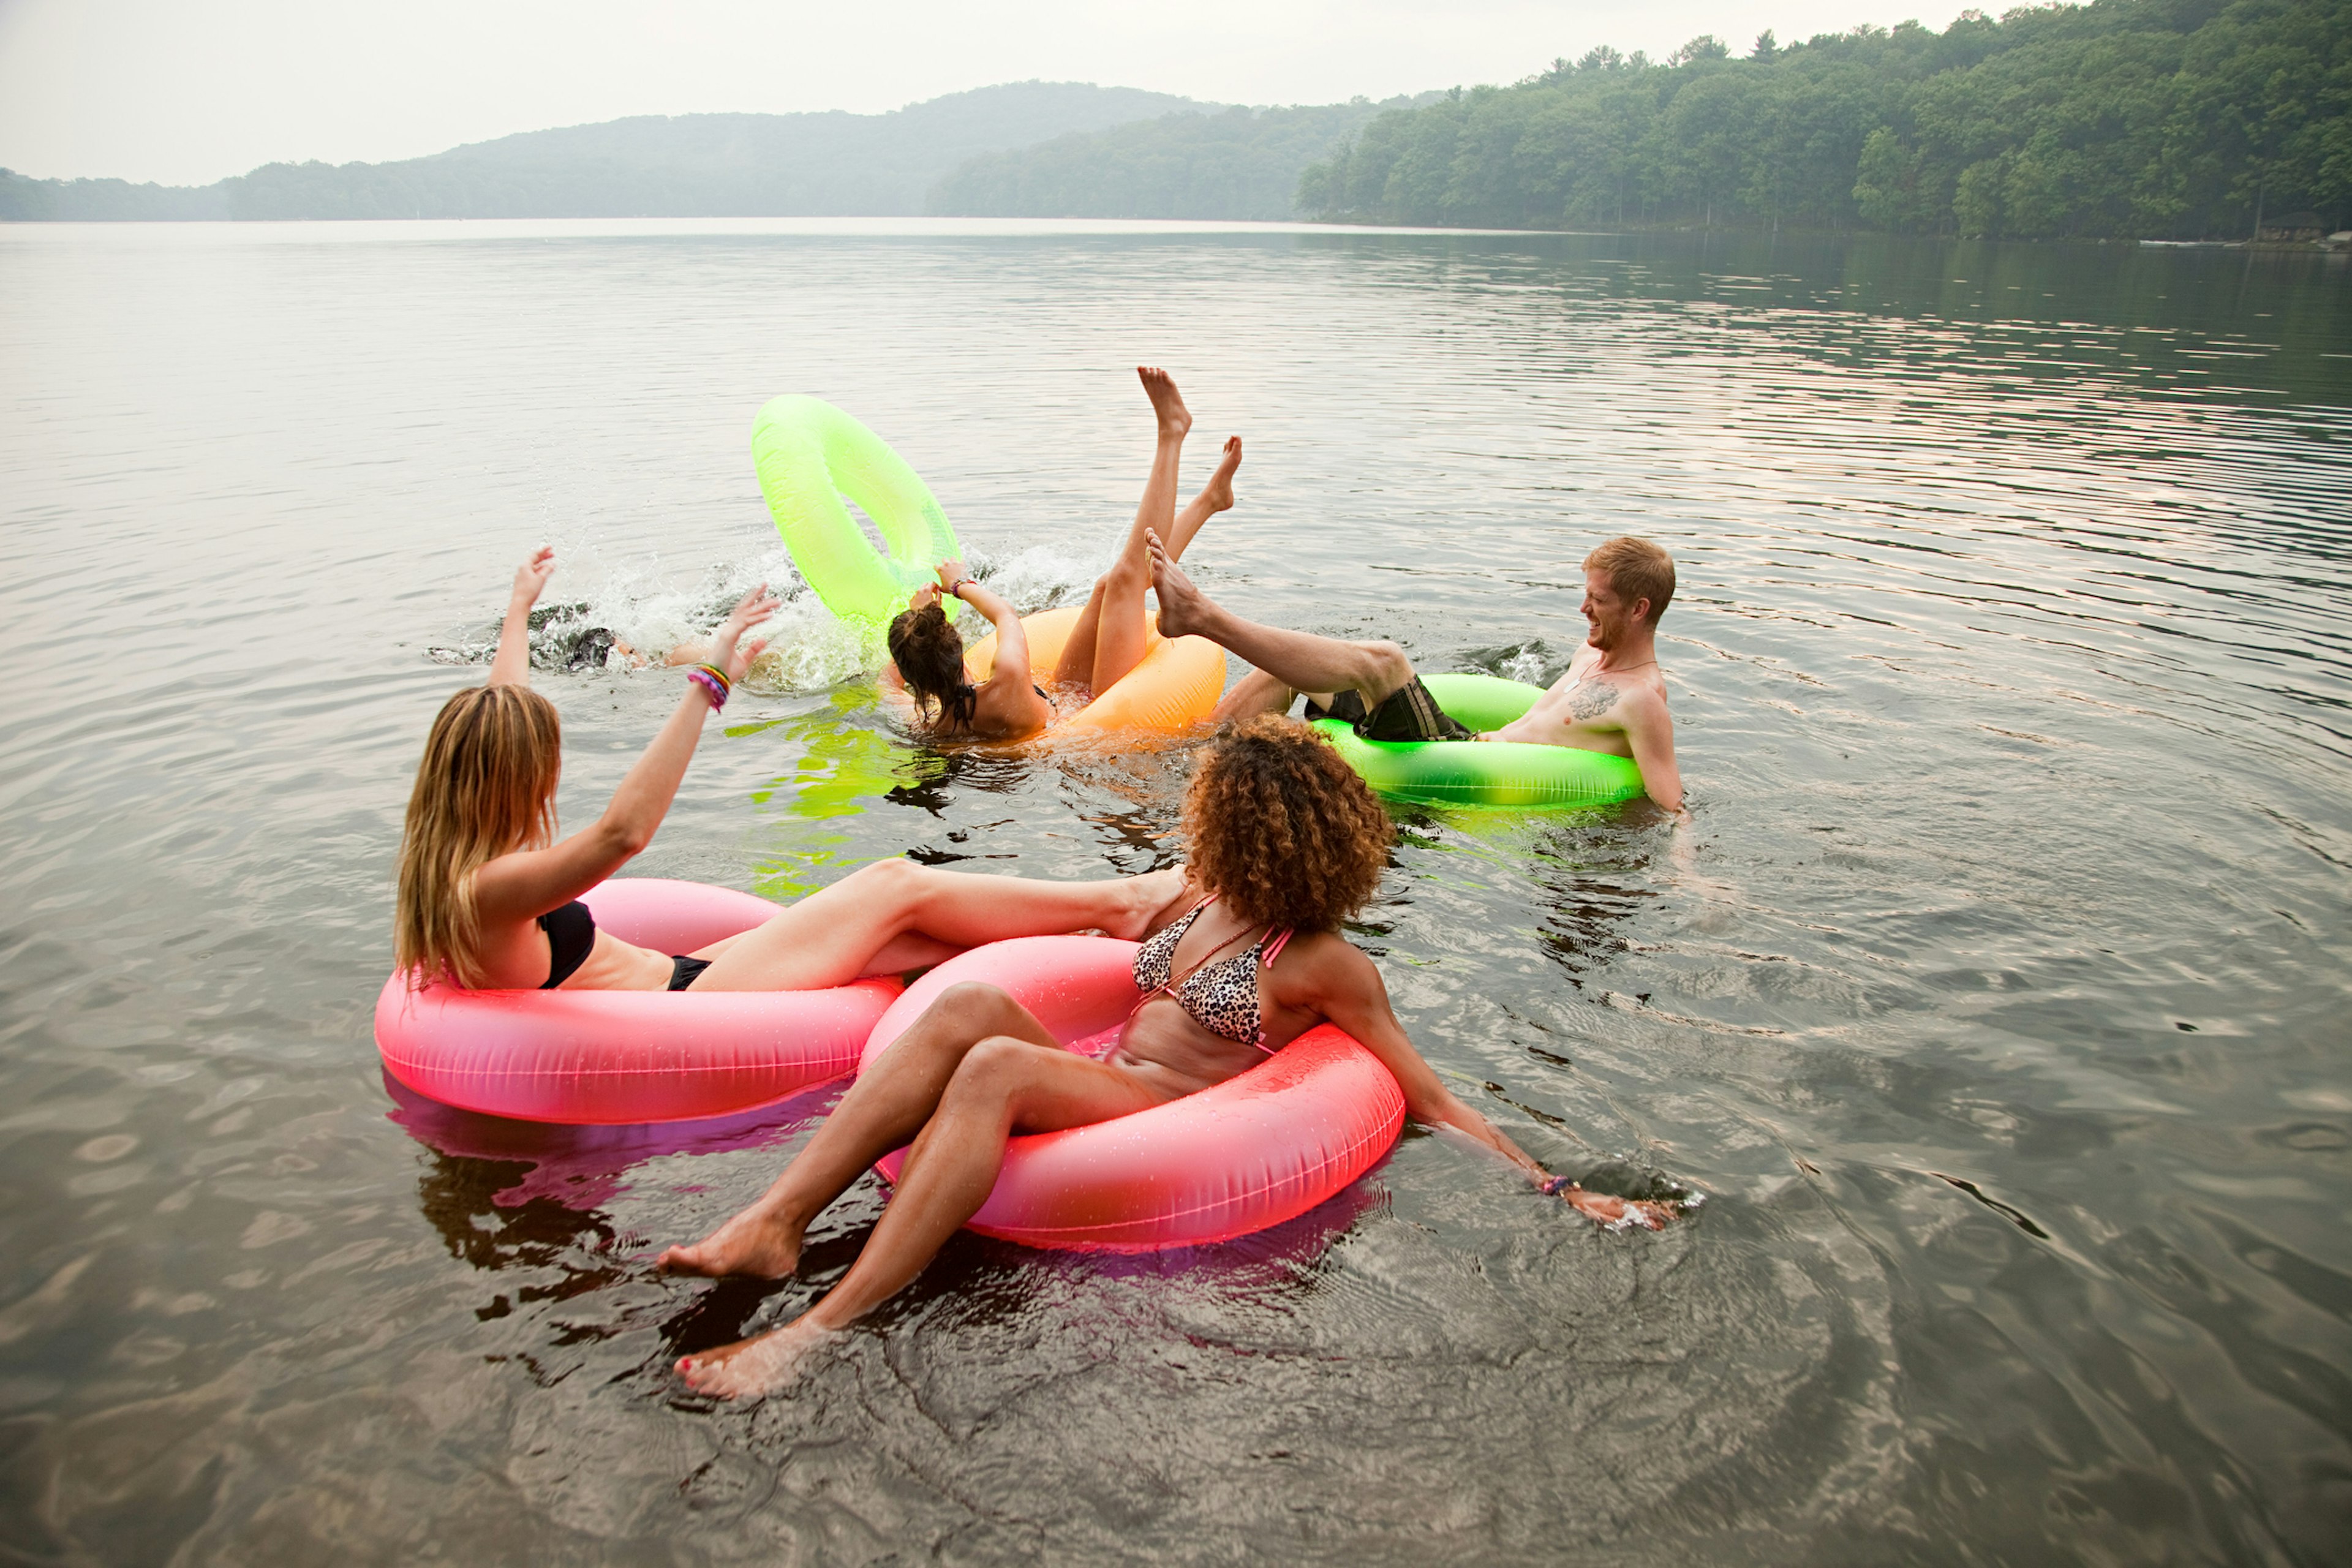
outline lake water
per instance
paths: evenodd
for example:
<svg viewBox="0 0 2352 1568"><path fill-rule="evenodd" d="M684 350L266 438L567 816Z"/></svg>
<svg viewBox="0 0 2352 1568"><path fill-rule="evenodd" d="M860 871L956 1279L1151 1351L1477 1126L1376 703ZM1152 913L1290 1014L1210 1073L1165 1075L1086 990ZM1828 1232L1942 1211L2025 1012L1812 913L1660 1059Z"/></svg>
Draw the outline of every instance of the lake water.
<svg viewBox="0 0 2352 1568"><path fill-rule="evenodd" d="M12 1562L1302 1561L1378 1563L2326 1562L2352 1521L2352 310L2341 260L2124 248L928 224L37 226L0 229L0 605L12 657L0 710L0 1537ZM1538 1157L1608 1186L1670 1180L1709 1194L1695 1219L1659 1236L1602 1234L1449 1141L1415 1134L1344 1197L1267 1237L1161 1259L1046 1255L966 1237L789 1397L732 1409L685 1396L670 1361L795 1313L842 1270L881 1200L869 1180L829 1215L803 1279L777 1286L665 1279L647 1262L755 1194L829 1102L823 1093L720 1124L573 1133L459 1116L391 1092L371 1044L401 811L429 716L478 667L515 561L543 540L562 552L547 661L589 625L660 647L758 578L791 582L747 457L752 412L788 389L850 407L925 473L975 555L1027 606L1081 592L1130 513L1150 443L1136 362L1171 365L1198 416L1188 485L1228 432L1247 437L1241 500L1195 546L1202 584L1262 619L1405 642L1423 666L1549 677L1576 647L1580 556L1621 531L1666 542L1682 574L1662 641L1694 819L1403 811L1391 873L1360 929L1421 1050ZM878 703L860 651L803 596L636 869L793 896L880 856L1067 878L1168 864L1188 744L1102 755L927 752ZM675 674L543 671L567 727L566 822L586 822L676 698Z"/></svg>

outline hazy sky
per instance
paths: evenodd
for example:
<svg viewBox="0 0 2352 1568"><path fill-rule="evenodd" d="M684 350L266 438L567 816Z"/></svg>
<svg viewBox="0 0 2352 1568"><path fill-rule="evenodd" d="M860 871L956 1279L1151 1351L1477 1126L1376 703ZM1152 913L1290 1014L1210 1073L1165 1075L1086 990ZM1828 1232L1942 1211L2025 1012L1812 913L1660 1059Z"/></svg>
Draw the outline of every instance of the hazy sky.
<svg viewBox="0 0 2352 1568"><path fill-rule="evenodd" d="M273 160L395 160L517 132L646 113L887 110L949 91L1030 78L1141 87L1226 102L1319 102L1517 79L1601 43L1662 54L1697 33L1716 32L1743 51L1762 28L1789 38L1912 17L1940 29L1963 0L1921 7L1897 0L1654 0L1639 8L1589 0L1205 0L1156 6L1102 0L675 0L664 5L628 0L0 0L0 164L37 176L108 175L203 184Z"/></svg>

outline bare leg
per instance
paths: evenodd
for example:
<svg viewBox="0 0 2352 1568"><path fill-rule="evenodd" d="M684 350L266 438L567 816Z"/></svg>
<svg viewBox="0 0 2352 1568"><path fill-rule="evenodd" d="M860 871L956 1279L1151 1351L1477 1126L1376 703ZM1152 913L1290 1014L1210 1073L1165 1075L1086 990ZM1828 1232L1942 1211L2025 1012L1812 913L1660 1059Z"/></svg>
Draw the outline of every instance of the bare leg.
<svg viewBox="0 0 2352 1568"><path fill-rule="evenodd" d="M1129 939L1140 937L1153 914L1177 896L1180 870L1135 878L1067 883L943 871L897 859L874 863L778 913L757 928L698 952L713 961L693 984L701 991L814 989L843 984L875 970L876 960L933 954L1008 938L1097 929ZM930 939L929 947L904 942L908 936Z"/></svg>
<svg viewBox="0 0 2352 1568"><path fill-rule="evenodd" d="M1234 721L1265 713L1286 713L1299 693L1261 669L1252 669L1221 700L1211 717L1213 723Z"/></svg>
<svg viewBox="0 0 2352 1568"><path fill-rule="evenodd" d="M1091 679L1103 602L1111 579L1107 575L1097 579L1091 589L1089 598L1064 647L1052 678L1059 685L1087 686Z"/></svg>
<svg viewBox="0 0 2352 1568"><path fill-rule="evenodd" d="M971 1046L961 1058L908 1156L898 1187L855 1264L840 1283L800 1320L762 1336L680 1361L678 1370L696 1389L731 1397L767 1391L790 1382L802 1355L912 1281L942 1246L984 1203L997 1178L1010 1135L1093 1124L1164 1103L1168 1093L1140 1075L1013 1037L993 1037Z"/></svg>
<svg viewBox="0 0 2352 1568"><path fill-rule="evenodd" d="M1177 515L1171 526L1170 551L1177 560L1207 520L1234 505L1233 479L1242 458L1241 437L1229 437L1217 468L1202 489ZM1064 647L1053 677L1056 682L1084 684L1091 680L1104 597L1111 578L1107 575L1095 582L1088 601Z"/></svg>
<svg viewBox="0 0 2352 1568"><path fill-rule="evenodd" d="M1143 599L1151 571L1145 540L1148 532L1172 530L1181 446L1192 421L1171 376L1158 367L1140 367L1138 374L1154 408L1157 429L1154 458L1130 531L1111 568L1104 576L1088 688L1098 695L1127 674L1146 652L1149 637Z"/></svg>
<svg viewBox="0 0 2352 1568"><path fill-rule="evenodd" d="M974 1044L985 1037L1008 1037L1058 1050L1052 1037L1036 1019L994 986L964 984L949 988L857 1080L811 1140L761 1198L693 1247L669 1247L657 1258L656 1267L667 1271L710 1276L740 1275L782 1279L794 1269L807 1225L883 1153L908 1143L930 1120L957 1068Z"/></svg>
<svg viewBox="0 0 2352 1568"><path fill-rule="evenodd" d="M1223 647L1292 690L1322 696L1348 689L1359 691L1367 708L1374 707L1408 683L1414 674L1409 657L1394 643L1346 641L1251 623L1223 608L1193 584L1153 539L1146 542L1153 565L1153 586L1159 596L1163 636L1201 635Z"/></svg>
<svg viewBox="0 0 2352 1568"><path fill-rule="evenodd" d="M1209 518L1234 505L1234 478L1243 456L1242 439L1237 436L1228 437L1214 472L1194 498L1175 516L1169 535L1171 552L1177 560ZM1053 679L1057 682L1092 686L1104 602L1119 568L1115 564L1113 572L1097 580L1057 662ZM1132 529L1126 546L1131 550L1136 541ZM1151 638L1145 637L1146 651Z"/></svg>
<svg viewBox="0 0 2352 1568"><path fill-rule="evenodd" d="M1235 500L1233 481L1243 458L1242 437L1234 435L1224 444L1215 470L1193 499L1178 513L1163 543L1171 559L1180 561L1192 539L1210 518L1234 506Z"/></svg>

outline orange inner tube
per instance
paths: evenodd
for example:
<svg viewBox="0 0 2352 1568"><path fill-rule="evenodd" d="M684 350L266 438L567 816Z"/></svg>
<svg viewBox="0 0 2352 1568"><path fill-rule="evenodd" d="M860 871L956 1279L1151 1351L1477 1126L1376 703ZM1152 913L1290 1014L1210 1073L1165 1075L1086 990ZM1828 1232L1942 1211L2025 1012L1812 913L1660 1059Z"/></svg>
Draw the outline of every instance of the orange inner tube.
<svg viewBox="0 0 2352 1568"><path fill-rule="evenodd" d="M1168 639L1157 636L1155 612L1147 612L1149 637L1146 654L1131 671L1080 710L1057 721L1055 731L1180 731L1208 720L1223 695L1226 673L1223 649L1194 635ZM1023 617L1033 674L1041 682L1055 668L1084 607L1066 606ZM996 638L992 632L967 650L966 669L975 682L987 679L992 672Z"/></svg>

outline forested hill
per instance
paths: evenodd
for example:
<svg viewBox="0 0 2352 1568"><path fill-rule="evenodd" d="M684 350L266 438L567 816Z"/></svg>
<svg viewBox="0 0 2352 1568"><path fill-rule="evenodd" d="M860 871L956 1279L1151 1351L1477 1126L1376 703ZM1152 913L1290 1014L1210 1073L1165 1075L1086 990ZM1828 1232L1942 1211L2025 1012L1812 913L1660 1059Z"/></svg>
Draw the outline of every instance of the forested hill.
<svg viewBox="0 0 2352 1568"><path fill-rule="evenodd" d="M1300 180L1299 206L1320 216L1362 221L1476 226L1801 225L2000 237L2241 237L2289 214L2333 228L2352 221L2352 0L2098 0L2087 5L2012 10L1997 22L1970 11L1939 35L1910 23L1778 46L1769 32L1740 59L1710 36L1694 40L1663 65L1603 48L1511 88L1456 92L1415 111L1386 113Z"/></svg>
<svg viewBox="0 0 2352 1568"><path fill-rule="evenodd" d="M927 210L950 216L1265 220L1292 218L1301 172L1385 110L1407 109L1439 94L1378 103L1360 98L1345 104L1174 114L1099 131L1065 135L1034 146L983 155L965 163L931 190Z"/></svg>
<svg viewBox="0 0 2352 1568"><path fill-rule="evenodd" d="M514 135L414 160L376 164L274 163L206 187L134 185L120 180L33 180L0 170L0 218L206 218L551 217L848 215L889 216L919 214L926 191L941 176L975 154L1201 106L1193 100L1138 89L1032 81L952 94L887 113L713 114L645 117Z"/></svg>

